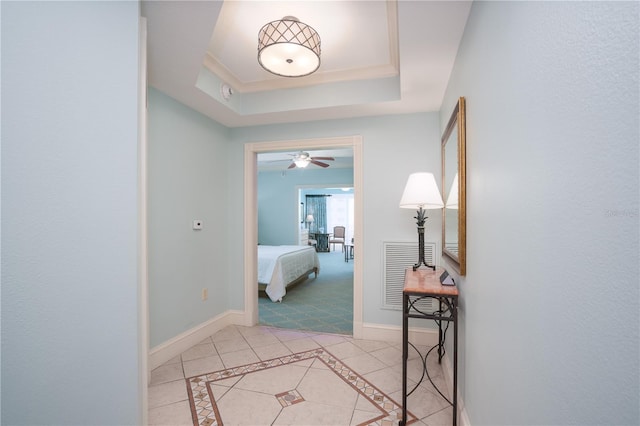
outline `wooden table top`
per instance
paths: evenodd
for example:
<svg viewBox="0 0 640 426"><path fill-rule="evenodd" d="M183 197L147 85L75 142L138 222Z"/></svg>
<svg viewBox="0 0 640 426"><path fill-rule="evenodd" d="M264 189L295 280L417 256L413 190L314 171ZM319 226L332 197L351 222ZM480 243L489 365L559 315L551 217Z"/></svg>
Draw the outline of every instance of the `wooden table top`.
<svg viewBox="0 0 640 426"><path fill-rule="evenodd" d="M458 297L458 290L456 285L442 285L439 279L440 275L444 272L444 268L438 268L434 271L431 269L419 269L413 272L412 268L407 268L405 274L405 280L403 290L403 292L416 295L427 294L432 295Z"/></svg>

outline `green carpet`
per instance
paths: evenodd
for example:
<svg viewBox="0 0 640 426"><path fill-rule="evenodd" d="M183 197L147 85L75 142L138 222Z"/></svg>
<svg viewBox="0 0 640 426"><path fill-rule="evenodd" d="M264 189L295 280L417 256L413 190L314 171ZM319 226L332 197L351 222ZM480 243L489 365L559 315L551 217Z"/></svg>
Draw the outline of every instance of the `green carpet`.
<svg viewBox="0 0 640 426"><path fill-rule="evenodd" d="M337 247L337 251L329 253L318 253L320 264L320 272L316 279L312 273L307 280L287 288L287 292L281 303L272 302L262 291L259 296L259 322L263 325L321 332L326 332L351 335L353 331L353 261L345 262L343 253Z"/></svg>

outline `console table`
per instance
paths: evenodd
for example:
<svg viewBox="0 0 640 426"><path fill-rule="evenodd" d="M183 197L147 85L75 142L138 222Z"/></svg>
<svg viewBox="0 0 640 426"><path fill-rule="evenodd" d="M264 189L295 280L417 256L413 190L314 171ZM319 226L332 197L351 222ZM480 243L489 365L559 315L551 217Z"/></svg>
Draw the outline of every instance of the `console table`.
<svg viewBox="0 0 640 426"><path fill-rule="evenodd" d="M408 346L410 345L417 351L416 347L408 341L408 326L409 318L420 318L434 320L438 325L438 343L424 355L420 354L423 361L423 375L420 381L410 393L421 383L425 374L439 393L453 407L453 426L457 425L457 346L458 323L457 319L458 291L457 286L447 286L440 284L439 276L445 271L441 268L433 269L419 269L413 272L412 268L408 268L405 273L405 278L403 290L403 350L402 417L400 426L406 425L407 419L407 372ZM438 362L441 363L445 350L446 325L443 329L443 323L449 323L453 323L453 379L452 402L434 385L428 373L426 359L431 350L438 349ZM438 301L438 309L433 312L423 312L416 302L426 298L430 298Z"/></svg>

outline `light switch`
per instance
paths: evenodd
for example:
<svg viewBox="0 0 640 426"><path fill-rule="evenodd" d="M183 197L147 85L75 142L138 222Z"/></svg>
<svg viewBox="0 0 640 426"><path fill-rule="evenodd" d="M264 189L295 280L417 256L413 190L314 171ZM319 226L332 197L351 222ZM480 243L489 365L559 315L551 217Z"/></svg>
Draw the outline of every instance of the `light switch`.
<svg viewBox="0 0 640 426"><path fill-rule="evenodd" d="M194 220L193 223L193 229L195 230L199 230L203 229L203 222L200 220Z"/></svg>

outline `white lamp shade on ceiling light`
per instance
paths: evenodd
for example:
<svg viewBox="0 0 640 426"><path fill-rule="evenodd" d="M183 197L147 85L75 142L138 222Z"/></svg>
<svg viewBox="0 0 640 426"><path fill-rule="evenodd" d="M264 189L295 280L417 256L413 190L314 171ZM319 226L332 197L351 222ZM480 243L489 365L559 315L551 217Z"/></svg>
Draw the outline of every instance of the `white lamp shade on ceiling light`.
<svg viewBox="0 0 640 426"><path fill-rule="evenodd" d="M418 172L410 175L407 181L400 203L400 208L415 209L438 209L443 208L444 204L433 173L423 172Z"/></svg>
<svg viewBox="0 0 640 426"><path fill-rule="evenodd" d="M264 69L274 74L286 77L301 77L315 72L320 67L320 37L312 27L300 22L296 17L286 16L280 20L271 22L262 27L258 36L258 61Z"/></svg>
<svg viewBox="0 0 640 426"><path fill-rule="evenodd" d="M448 209L458 209L459 201L459 193L458 182L459 184L458 176L457 172L454 177L453 181L445 207Z"/></svg>

